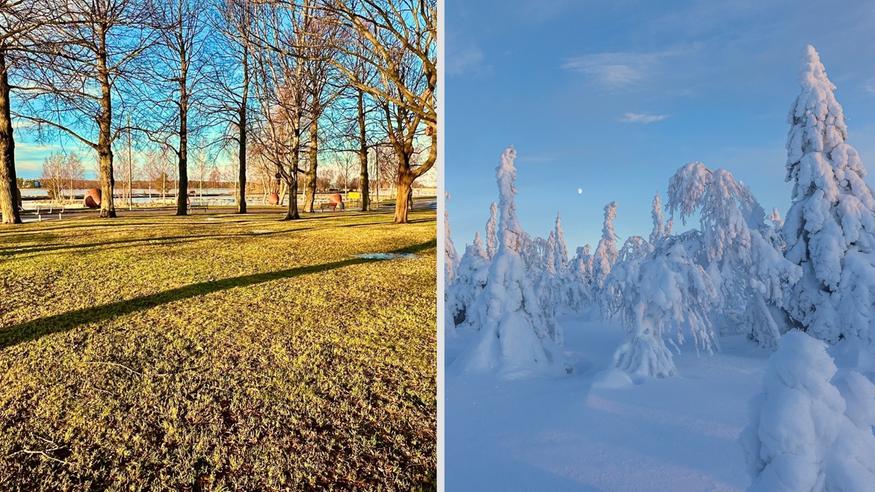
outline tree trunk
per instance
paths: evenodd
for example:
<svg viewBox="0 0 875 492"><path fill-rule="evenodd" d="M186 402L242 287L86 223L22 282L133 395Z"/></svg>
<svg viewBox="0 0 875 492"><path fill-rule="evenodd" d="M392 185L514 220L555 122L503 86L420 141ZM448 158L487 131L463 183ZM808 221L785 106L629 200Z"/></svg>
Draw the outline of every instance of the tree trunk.
<svg viewBox="0 0 875 492"><path fill-rule="evenodd" d="M410 202L412 195L412 184L415 179L410 169L402 164L399 167L399 174L397 182L396 202L395 206L394 223L408 223L408 214L410 206Z"/></svg>
<svg viewBox="0 0 875 492"><path fill-rule="evenodd" d="M317 186L318 147L318 120L314 120L311 125L310 130L309 163L309 167L306 174L306 186L305 195L304 212L309 213L314 213L314 207L315 197Z"/></svg>
<svg viewBox="0 0 875 492"><path fill-rule="evenodd" d="M177 207L176 216L186 216L188 213L188 176L187 172L188 116L187 68L186 56L184 43L182 43L180 55L181 63L181 73L179 78L180 94L180 120L179 135Z"/></svg>
<svg viewBox="0 0 875 492"><path fill-rule="evenodd" d="M127 181L128 203L128 209L132 210L133 206L132 195L133 171L132 144L132 134L130 129L128 131L128 177ZM128 126L130 127L130 117L128 117Z"/></svg>
<svg viewBox="0 0 875 492"><path fill-rule="evenodd" d="M286 217L285 215L284 220L295 220L300 218L298 210L297 199L298 190L297 179L298 168L297 164L299 157L299 151L295 149L292 156L294 164L291 167L291 179L288 183L289 198L289 202Z"/></svg>
<svg viewBox="0 0 875 492"><path fill-rule="evenodd" d="M13 224L22 223L18 208L20 201L20 194L17 184L14 155L14 141L10 103L10 91L4 50L0 48L0 158L2 162L0 166L0 208L1 222L5 224Z"/></svg>
<svg viewBox="0 0 875 492"><path fill-rule="evenodd" d="M246 194L247 142L245 103L241 111L239 121L240 132L239 137L238 162L238 185L237 212L241 214L247 213Z"/></svg>
<svg viewBox="0 0 875 492"><path fill-rule="evenodd" d="M364 95L362 91L358 91L358 98L357 102L358 106L359 142L360 180L361 198L361 211L369 211L369 191L368 150L366 136L366 125L364 107Z"/></svg>
<svg viewBox="0 0 875 492"><path fill-rule="evenodd" d="M248 65L248 45L244 42L244 50L242 63L243 73L243 80L242 97L238 120L239 136L238 163L238 185L237 212L244 215L247 211L246 193L247 141L247 115L249 78Z"/></svg>
<svg viewBox="0 0 875 492"><path fill-rule="evenodd" d="M437 155L437 138L436 131L432 131L431 138L431 146L425 162L417 168L413 169L410 162L413 154L413 141L409 141L402 145L396 145L395 148L399 156L397 186L394 223L408 223L408 212L412 205L412 184L419 177L433 167L436 161Z"/></svg>
<svg viewBox="0 0 875 492"><path fill-rule="evenodd" d="M104 29L101 33L101 47L103 48L99 54L98 60L99 66L98 77L101 88L101 110L99 120L99 136L97 150L99 158L101 190L101 204L100 217L107 218L116 218L113 196L114 189L112 139L111 135L112 115L110 76L107 66L106 51L106 33Z"/></svg>

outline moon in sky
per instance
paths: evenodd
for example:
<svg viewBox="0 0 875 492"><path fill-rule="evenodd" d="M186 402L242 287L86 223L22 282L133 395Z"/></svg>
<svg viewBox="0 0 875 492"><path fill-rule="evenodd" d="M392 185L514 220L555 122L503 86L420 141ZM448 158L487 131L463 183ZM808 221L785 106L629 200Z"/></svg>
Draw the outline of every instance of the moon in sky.
<svg viewBox="0 0 875 492"><path fill-rule="evenodd" d="M577 192L578 194L582 194L583 193L583 189L581 188L577 188Z"/></svg>

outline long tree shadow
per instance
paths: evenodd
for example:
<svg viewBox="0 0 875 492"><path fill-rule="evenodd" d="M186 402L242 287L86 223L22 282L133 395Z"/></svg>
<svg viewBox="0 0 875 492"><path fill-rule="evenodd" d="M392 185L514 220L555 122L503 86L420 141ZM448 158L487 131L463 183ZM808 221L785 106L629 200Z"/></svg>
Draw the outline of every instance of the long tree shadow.
<svg viewBox="0 0 875 492"><path fill-rule="evenodd" d="M165 222L132 222L126 223L110 222L102 223L86 222L78 221L80 222L68 223L53 227L40 227L28 228L23 230L16 227L5 230L0 230L0 237L6 237L18 235L32 235L47 232L76 229L103 228L117 228L122 229L128 227L137 227L164 226L169 225ZM60 222L65 222L72 219L66 219ZM27 226L33 223L23 224ZM112 219L104 219L111 221Z"/></svg>
<svg viewBox="0 0 875 492"><path fill-rule="evenodd" d="M384 261L380 259L357 257L318 265L312 265L197 283L145 296L77 310L34 320L9 327L0 331L0 349L36 339L49 334L65 331L80 325L97 322L149 309L168 303L238 287L244 287L271 281L327 271L353 265ZM388 252L397 254L414 253L436 248L436 239Z"/></svg>
<svg viewBox="0 0 875 492"><path fill-rule="evenodd" d="M150 237L93 243L67 244L40 246L42 245L14 247L16 246L0 247L0 256L12 256L25 255L34 253L84 249L88 250L97 249L104 250L122 248L130 245L144 243L155 245L163 245L217 239L247 238L276 235L285 233L312 230L310 227L299 228L262 232L245 232L229 234L209 234Z"/></svg>

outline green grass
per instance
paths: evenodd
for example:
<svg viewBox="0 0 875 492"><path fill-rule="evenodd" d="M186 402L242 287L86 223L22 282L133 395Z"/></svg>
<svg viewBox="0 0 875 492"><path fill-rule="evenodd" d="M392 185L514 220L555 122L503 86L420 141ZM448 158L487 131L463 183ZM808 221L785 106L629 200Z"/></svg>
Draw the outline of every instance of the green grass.
<svg viewBox="0 0 875 492"><path fill-rule="evenodd" d="M80 218L0 229L0 490L53 490L86 489L165 490L432 489L436 474L436 357L435 216L434 211L411 213L412 225L391 225L391 214L318 214L293 222L280 222L277 212L243 216L214 213L183 218L135 213L112 220ZM416 259L359 260L357 253L414 251Z"/></svg>

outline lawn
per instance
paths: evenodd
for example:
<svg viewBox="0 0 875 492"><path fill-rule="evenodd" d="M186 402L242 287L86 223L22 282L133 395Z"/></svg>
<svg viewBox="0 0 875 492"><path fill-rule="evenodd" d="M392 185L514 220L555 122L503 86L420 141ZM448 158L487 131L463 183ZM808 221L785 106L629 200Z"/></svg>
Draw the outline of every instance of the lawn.
<svg viewBox="0 0 875 492"><path fill-rule="evenodd" d="M0 490L67 489L183 490L426 489L433 488L436 474L436 227L434 211L412 212L410 225L393 225L391 214L317 214L285 223L275 211L244 215L210 212L183 218L137 212L112 220L81 217L0 229ZM416 257L376 260L356 257L373 252L413 253Z"/></svg>

